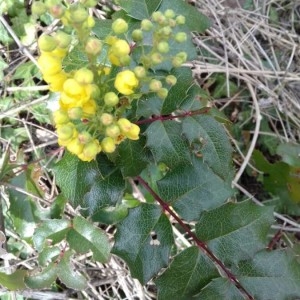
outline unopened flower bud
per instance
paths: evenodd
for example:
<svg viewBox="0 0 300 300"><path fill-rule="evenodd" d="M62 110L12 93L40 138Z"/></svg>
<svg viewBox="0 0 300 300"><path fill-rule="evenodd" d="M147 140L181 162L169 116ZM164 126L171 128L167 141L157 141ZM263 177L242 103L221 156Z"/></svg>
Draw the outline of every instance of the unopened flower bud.
<svg viewBox="0 0 300 300"><path fill-rule="evenodd" d="M90 133L86 131L84 131L78 134L78 140L79 140L81 144L85 144L89 143L92 139L92 137Z"/></svg>
<svg viewBox="0 0 300 300"><path fill-rule="evenodd" d="M116 19L112 24L112 28L113 32L117 34L121 34L127 32L128 28L128 24L124 19L120 18Z"/></svg>
<svg viewBox="0 0 300 300"><path fill-rule="evenodd" d="M32 14L39 16L40 16L46 12L47 8L46 6L43 2L39 1L34 1L31 7L31 10Z"/></svg>
<svg viewBox="0 0 300 300"><path fill-rule="evenodd" d="M152 91L156 92L162 88L162 84L161 81L154 79L152 79L149 84L149 89Z"/></svg>
<svg viewBox="0 0 300 300"><path fill-rule="evenodd" d="M59 4L56 4L49 7L49 12L54 18L59 19L64 15L65 11L65 7L63 5Z"/></svg>
<svg viewBox="0 0 300 300"><path fill-rule="evenodd" d="M136 30L133 30L132 35L132 39L136 42L142 41L143 39L143 34L142 30L138 29L134 29Z"/></svg>
<svg viewBox="0 0 300 300"><path fill-rule="evenodd" d="M172 86L176 84L177 80L177 78L173 75L170 75L166 76L166 83Z"/></svg>
<svg viewBox="0 0 300 300"><path fill-rule="evenodd" d="M162 88L158 90L157 93L158 97L162 99L165 99L166 98L168 94L168 90L166 88Z"/></svg>
<svg viewBox="0 0 300 300"><path fill-rule="evenodd" d="M145 78L146 76L146 70L145 68L141 66L138 66L134 68L134 72L138 79L139 78Z"/></svg>
<svg viewBox="0 0 300 300"><path fill-rule="evenodd" d="M56 32L54 36L53 36L57 43L59 48L66 48L70 45L72 38L70 35L62 31L57 31L59 32Z"/></svg>
<svg viewBox="0 0 300 300"><path fill-rule="evenodd" d="M54 50L57 46L57 41L52 36L45 34L44 34L40 36L38 40L38 46L41 51L49 52Z"/></svg>
<svg viewBox="0 0 300 300"><path fill-rule="evenodd" d="M87 20L88 16L89 16L87 10L80 6L75 6L71 11L71 18L72 22L77 23L82 23Z"/></svg>
<svg viewBox="0 0 300 300"><path fill-rule="evenodd" d="M70 119L74 120L78 120L82 118L83 112L82 108L80 107L73 107L68 110L68 115Z"/></svg>
<svg viewBox="0 0 300 300"><path fill-rule="evenodd" d="M92 71L86 68L82 68L78 70L77 70L74 75L74 78L78 83L83 84L91 84L93 82L94 76Z"/></svg>
<svg viewBox="0 0 300 300"><path fill-rule="evenodd" d="M116 147L114 139L110 137L107 137L103 139L101 143L102 150L107 153L113 153L115 151Z"/></svg>
<svg viewBox="0 0 300 300"><path fill-rule="evenodd" d="M114 138L115 138L121 134L120 129L118 125L114 124L111 125L110 125L106 128L105 132L106 136L108 136Z"/></svg>
<svg viewBox="0 0 300 300"><path fill-rule="evenodd" d="M93 55L97 55L101 52L102 48L102 44L100 40L96 38L90 38L87 42L85 46L85 50L87 54Z"/></svg>
<svg viewBox="0 0 300 300"><path fill-rule="evenodd" d="M107 113L103 113L100 117L100 120L103 125L107 126L111 124L112 124L113 120L114 119L112 115Z"/></svg>
<svg viewBox="0 0 300 300"><path fill-rule="evenodd" d="M112 107L118 104L119 102L119 97L113 92L109 92L104 95L104 101L106 105Z"/></svg>
<svg viewBox="0 0 300 300"><path fill-rule="evenodd" d="M161 41L163 42L159 42L157 46L157 50L161 53L168 53L169 51L169 44L165 41Z"/></svg>
<svg viewBox="0 0 300 300"><path fill-rule="evenodd" d="M187 34L184 32L178 32L175 36L175 41L176 41L180 43L185 42L187 39Z"/></svg>
<svg viewBox="0 0 300 300"><path fill-rule="evenodd" d="M62 125L57 128L57 132L59 139L63 140L67 140L73 137L74 135L74 131L75 129L73 124L71 123L66 124Z"/></svg>
<svg viewBox="0 0 300 300"><path fill-rule="evenodd" d="M170 18L174 18L175 16L175 12L171 9L167 9L164 13L165 17Z"/></svg>
<svg viewBox="0 0 300 300"><path fill-rule="evenodd" d="M176 21L178 25L186 24L185 23L185 17L183 15L179 15L176 17Z"/></svg>
<svg viewBox="0 0 300 300"><path fill-rule="evenodd" d="M146 19L143 19L141 23L141 29L144 31L148 31L152 30L153 26L153 24L150 20Z"/></svg>
<svg viewBox="0 0 300 300"><path fill-rule="evenodd" d="M155 65L160 64L163 60L163 58L161 54L157 52L156 52L152 54L151 57L151 62Z"/></svg>

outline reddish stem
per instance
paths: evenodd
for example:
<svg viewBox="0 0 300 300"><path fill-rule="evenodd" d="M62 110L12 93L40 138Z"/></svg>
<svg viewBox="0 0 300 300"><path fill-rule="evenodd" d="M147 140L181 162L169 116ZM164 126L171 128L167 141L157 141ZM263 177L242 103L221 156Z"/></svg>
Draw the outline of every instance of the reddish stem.
<svg viewBox="0 0 300 300"><path fill-rule="evenodd" d="M210 110L210 107L206 107L204 108L199 110L193 111L189 111L179 115L160 116L156 116L151 118L137 121L135 124L139 125L147 123L151 123L154 122L158 120L163 121L167 120L171 120L184 117L196 115L205 114Z"/></svg>
<svg viewBox="0 0 300 300"><path fill-rule="evenodd" d="M226 267L215 255L208 247L206 243L200 240L191 230L188 225L186 225L170 207L170 205L162 200L154 191L148 184L144 179L139 176L135 177L140 183L153 197L160 205L163 209L163 210L168 212L178 223L183 229L194 241L199 248L213 261L218 265L227 276L232 283L247 297L247 300L255 300L241 284L233 273L226 268Z"/></svg>

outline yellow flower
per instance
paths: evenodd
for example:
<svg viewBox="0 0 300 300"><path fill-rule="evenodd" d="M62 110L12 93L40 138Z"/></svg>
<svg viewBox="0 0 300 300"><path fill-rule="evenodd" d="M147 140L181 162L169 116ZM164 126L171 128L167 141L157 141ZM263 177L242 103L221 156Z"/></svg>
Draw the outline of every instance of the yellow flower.
<svg viewBox="0 0 300 300"><path fill-rule="evenodd" d="M125 136L129 139L134 140L138 140L139 138L140 129L138 125L134 124L133 123L130 129L126 134L125 132Z"/></svg>
<svg viewBox="0 0 300 300"><path fill-rule="evenodd" d="M94 159L95 159L96 155L101 151L101 147L98 140L93 140L89 142L84 146L82 153L81 153L77 156L83 161L90 161Z"/></svg>
<svg viewBox="0 0 300 300"><path fill-rule="evenodd" d="M138 86L138 80L133 72L129 70L125 70L117 74L114 85L117 90L121 93L125 95L129 95L133 93L134 93L134 89Z"/></svg>
<svg viewBox="0 0 300 300"><path fill-rule="evenodd" d="M59 73L62 69L62 67L61 60L55 57L54 57L50 54L42 53L38 60L38 64L42 71L43 75L53 75Z"/></svg>
<svg viewBox="0 0 300 300"><path fill-rule="evenodd" d="M69 142L68 143L66 146L68 150L69 151L74 154L77 155L81 154L83 150L84 146L77 137L75 138L74 138Z"/></svg>
<svg viewBox="0 0 300 300"><path fill-rule="evenodd" d="M63 71L53 75L46 75L46 73L43 77L46 82L50 85L50 91L57 92L63 91L63 85L64 83L67 79L67 74Z"/></svg>

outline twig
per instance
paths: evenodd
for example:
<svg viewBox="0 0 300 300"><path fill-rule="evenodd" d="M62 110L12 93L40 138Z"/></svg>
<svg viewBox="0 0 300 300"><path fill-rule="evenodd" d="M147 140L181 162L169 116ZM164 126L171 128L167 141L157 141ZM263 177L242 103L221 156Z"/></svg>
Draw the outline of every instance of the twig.
<svg viewBox="0 0 300 300"><path fill-rule="evenodd" d="M248 300L254 300L254 299L247 290L243 287L234 274L229 271L226 267L215 255L208 247L206 243L200 240L191 230L188 225L186 225L176 213L170 208L169 204L163 201L148 184L144 179L139 176L135 177L140 183L153 197L160 205L163 209L169 213L178 223L182 228L193 240L200 249L215 263L216 263L234 285L246 296Z"/></svg>

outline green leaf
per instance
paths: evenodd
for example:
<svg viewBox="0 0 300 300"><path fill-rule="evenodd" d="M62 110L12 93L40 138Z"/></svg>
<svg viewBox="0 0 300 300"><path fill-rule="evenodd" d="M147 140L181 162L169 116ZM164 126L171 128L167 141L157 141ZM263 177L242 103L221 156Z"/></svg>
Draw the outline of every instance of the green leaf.
<svg viewBox="0 0 300 300"><path fill-rule="evenodd" d="M89 191L97 176L100 174L98 166L96 161L94 161L87 163L80 160L74 155L67 152L61 160L57 164L54 168L54 172L56 176L56 180L62 191L65 197L71 202L74 207L76 207L82 203L82 200L85 194Z"/></svg>
<svg viewBox="0 0 300 300"><path fill-rule="evenodd" d="M113 20L108 19L102 20L96 19L95 21L95 25L92 29L93 32L99 39L103 40L110 34L112 30L111 25L112 27Z"/></svg>
<svg viewBox="0 0 300 300"><path fill-rule="evenodd" d="M106 207L100 210L94 215L93 216L93 221L98 222L100 222L109 225L115 224L119 222L125 218L128 214L128 208L126 205L122 204L115 207L113 206Z"/></svg>
<svg viewBox="0 0 300 300"><path fill-rule="evenodd" d="M5 45L7 45L12 42L12 40L3 24L2 23L1 21L0 26L0 42Z"/></svg>
<svg viewBox="0 0 300 300"><path fill-rule="evenodd" d="M192 164L182 164L167 173L167 174L164 178L158 181L158 185L159 193L163 200L171 204L172 206L181 217L188 221L198 220L202 212L216 207L224 203L232 194L231 186L219 177L200 159L194 157L192 160Z"/></svg>
<svg viewBox="0 0 300 300"><path fill-rule="evenodd" d="M82 208L82 212L83 214L91 216L96 213L104 207L115 205L122 200L125 188L125 182L120 169L116 167L113 163L109 161L105 155L99 155L97 158L97 163L101 174L94 178L94 182L89 192L85 195L80 204Z"/></svg>
<svg viewBox="0 0 300 300"><path fill-rule="evenodd" d="M145 137L140 137L139 141L132 141L127 139L118 146L117 161L118 166L120 166L124 177L129 177L129 176L133 177L139 175L144 168L146 167L149 162L149 151L145 147Z"/></svg>
<svg viewBox="0 0 300 300"><path fill-rule="evenodd" d="M35 217L39 215L37 206L35 202L26 195L24 193L20 192L13 188L9 188L10 204L10 208L9 212L16 230L21 237L26 238L31 238L33 234L36 227L36 222L39 219ZM18 176L14 177L11 181L12 185L26 191L31 192L38 196L42 196L35 190L34 190L30 181L30 171L28 168L27 172L23 172Z"/></svg>
<svg viewBox="0 0 300 300"><path fill-rule="evenodd" d="M227 300L243 300L245 299L242 295L240 291L238 289L229 279L225 278L216 278L218 279L213 279L211 283L210 283L196 296L192 299L199 300L214 300L218 299Z"/></svg>
<svg viewBox="0 0 300 300"><path fill-rule="evenodd" d="M300 287L299 283L300 273L300 265L291 254L284 250L278 250L269 252L264 250L256 255L253 260L245 261L241 262L233 271L237 276L238 279L245 289L250 292L254 299L265 300L273 299L274 300L298 299L300 294Z"/></svg>
<svg viewBox="0 0 300 300"><path fill-rule="evenodd" d="M186 100L195 97L194 93L191 93L191 87L194 86L194 81L191 69L185 67L175 68L169 73L177 78L177 82L169 91L167 98L164 100L162 109L160 114L169 114L175 111L181 107L181 106Z"/></svg>
<svg viewBox="0 0 300 300"><path fill-rule="evenodd" d="M24 278L27 273L27 271L25 270L16 270L14 273L10 274L8 274L0 272L0 285L10 290L11 291L21 290L26 288L24 281Z"/></svg>
<svg viewBox="0 0 300 300"><path fill-rule="evenodd" d="M182 125L183 131L190 143L200 147L199 151L203 157L203 161L218 175L224 180L231 181L233 176L232 155L232 148L227 135L222 125L217 122L213 117L204 115L196 115L194 116L183 118Z"/></svg>
<svg viewBox="0 0 300 300"><path fill-rule="evenodd" d="M60 254L61 252L60 248L57 246L53 246L55 247L46 247L39 253L38 260L40 265L42 266L46 266L54 260L56 260Z"/></svg>
<svg viewBox="0 0 300 300"><path fill-rule="evenodd" d="M130 16L135 19L141 20L146 18L150 18L151 14L157 9L160 4L162 0L119 0L118 2L119 6L127 12L129 16Z"/></svg>
<svg viewBox="0 0 300 300"><path fill-rule="evenodd" d="M175 257L170 266L155 282L158 288L158 299L167 300L174 300L191 299L193 295L199 293L204 286L209 283L212 278L219 277L219 273L214 265L196 246L193 246L183 251Z"/></svg>
<svg viewBox="0 0 300 300"><path fill-rule="evenodd" d="M273 212L273 208L265 206L265 207L258 206L254 204L250 200L239 203L228 203L211 211L203 212L199 221L196 225L196 234L200 240L207 242L209 248L216 256L222 259L226 263L224 264L231 263L237 264L239 261L252 258L255 254L257 252L265 248L268 243L267 235L271 226L274 221Z"/></svg>
<svg viewBox="0 0 300 300"><path fill-rule="evenodd" d="M282 161L290 165L290 166L299 167L300 167L300 155L299 157L300 151L300 145L298 144L287 143L285 144L280 144L277 149L276 152L276 153L282 157Z"/></svg>
<svg viewBox="0 0 300 300"><path fill-rule="evenodd" d="M25 282L26 286L32 289L38 289L49 288L54 281L56 280L57 276L57 266L55 263L51 263L45 268L40 272L36 274L36 273L29 276L25 278Z"/></svg>
<svg viewBox="0 0 300 300"><path fill-rule="evenodd" d="M47 245L46 240L51 240L53 245L59 242L65 238L67 231L71 229L70 228L71 224L69 220L61 219L58 219L54 220L48 220L43 222L40 227L37 228L34 234L33 239L34 244L37 250L40 251L44 248L45 245Z"/></svg>
<svg viewBox="0 0 300 300"><path fill-rule="evenodd" d="M190 31L197 31L201 33L203 32L211 26L211 23L208 17L207 17L201 13L194 7L181 0L163 0L163 1L159 9L159 10L163 12L168 9L173 9L176 14L180 14L185 16L186 18L186 25Z"/></svg>
<svg viewBox="0 0 300 300"><path fill-rule="evenodd" d="M68 287L77 290L83 290L86 288L87 282L86 278L81 274L77 272L74 268L71 258L73 254L71 250L67 250L64 254L62 259L58 265L57 268L57 275L64 284Z"/></svg>
<svg viewBox="0 0 300 300"><path fill-rule="evenodd" d="M115 244L112 252L124 259L129 266L132 276L138 279L143 285L161 270L160 269L167 266L171 248L174 242L173 238L171 225L167 217L162 212L161 208L155 205L142 203L139 207L131 209L127 217L121 222L117 224L117 232L115 236ZM155 235L155 239L153 239L153 235Z"/></svg>
<svg viewBox="0 0 300 300"><path fill-rule="evenodd" d="M72 51L68 53L68 55L64 58L63 63L64 69L66 72L70 72L74 70L78 70L79 68L83 68L87 66L89 63L87 56L82 50L80 47L81 46L75 46L72 50Z"/></svg>
<svg viewBox="0 0 300 300"><path fill-rule="evenodd" d="M147 137L147 145L150 149L157 163L162 162L171 168L179 164L184 162L188 164L191 160L190 155L190 151L186 141L180 136L181 128L181 124L174 121L155 121L148 127L145 133Z"/></svg>
<svg viewBox="0 0 300 300"><path fill-rule="evenodd" d="M108 238L104 232L94 226L88 221L81 217L74 217L73 223L72 230L69 231L67 235L67 240L69 243L70 247L79 253L87 253L90 249L93 253L93 258L98 261L104 263L109 259L110 250L110 246Z"/></svg>
<svg viewBox="0 0 300 300"><path fill-rule="evenodd" d="M16 80L17 79L26 79L30 78L36 74L37 72L38 74L38 69L36 65L32 62L30 61L19 65L16 70L12 78L12 79Z"/></svg>

